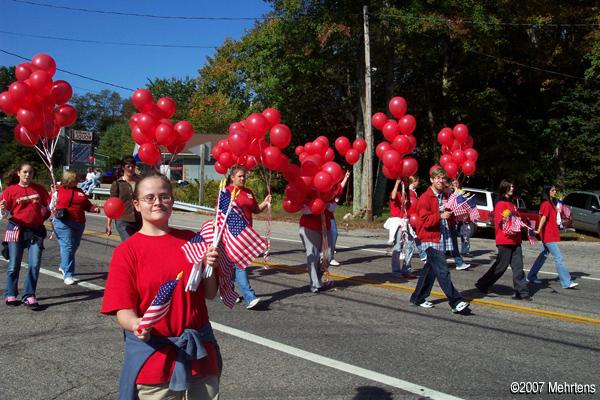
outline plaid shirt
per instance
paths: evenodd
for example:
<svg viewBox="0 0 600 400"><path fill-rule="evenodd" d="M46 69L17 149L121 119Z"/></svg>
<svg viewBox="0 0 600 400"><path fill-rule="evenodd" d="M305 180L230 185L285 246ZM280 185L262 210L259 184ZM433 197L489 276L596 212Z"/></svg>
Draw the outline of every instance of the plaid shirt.
<svg viewBox="0 0 600 400"><path fill-rule="evenodd" d="M453 245L449 227L448 220L446 219L440 219L440 242L422 242L422 245L425 250L430 247L436 250L444 252L447 251L453 251ZM442 192L436 195L438 200L438 204L440 213L445 211L445 207L442 201Z"/></svg>

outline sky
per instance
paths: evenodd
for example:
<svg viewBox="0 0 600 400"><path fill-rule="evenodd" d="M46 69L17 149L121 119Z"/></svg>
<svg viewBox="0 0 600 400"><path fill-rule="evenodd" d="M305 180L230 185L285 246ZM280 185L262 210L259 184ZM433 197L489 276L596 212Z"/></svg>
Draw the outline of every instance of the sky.
<svg viewBox="0 0 600 400"><path fill-rule="evenodd" d="M255 20L246 18L259 18L270 11L270 5L261 0L223 0L219 1L191 0L162 1L158 0L130 0L126 1L104 0L0 0L0 9L2 17L0 27L0 66L12 66L24 61L12 55L5 54L2 50L29 58L40 53L50 54L55 60L58 68L131 89L143 87L148 83L148 79L196 77L198 71L226 38L239 39L255 24ZM53 80L63 79L69 82L77 94L98 92L104 89L114 90L124 97L129 97L132 92L126 89L114 87L58 71ZM25 35L47 36L92 41L189 46L204 46L209 48L184 48L129 46L75 42L31 37ZM109 12L147 14L163 16L183 16L189 19L164 19L75 11L55 7L81 8ZM188 17L216 17L234 18L234 20L201 20ZM30 4L51 4L54 8Z"/></svg>

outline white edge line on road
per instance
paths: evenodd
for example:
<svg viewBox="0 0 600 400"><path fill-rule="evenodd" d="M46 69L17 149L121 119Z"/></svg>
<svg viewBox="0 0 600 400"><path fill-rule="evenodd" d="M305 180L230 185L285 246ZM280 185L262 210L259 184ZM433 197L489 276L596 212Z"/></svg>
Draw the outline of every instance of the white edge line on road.
<svg viewBox="0 0 600 400"><path fill-rule="evenodd" d="M266 347L334 369L364 378L422 396L426 396L432 399L447 400L463 400L457 397L390 376L373 371L350 364L309 352L250 333L212 321L210 321L213 328L220 332ZM92 283L86 282L76 281L76 285L92 290L103 291L104 287ZM62 274L42 268L40 268L40 273L62 280ZM27 268L28 264L22 261L21 265ZM6 262L8 261L2 257L0 260Z"/></svg>

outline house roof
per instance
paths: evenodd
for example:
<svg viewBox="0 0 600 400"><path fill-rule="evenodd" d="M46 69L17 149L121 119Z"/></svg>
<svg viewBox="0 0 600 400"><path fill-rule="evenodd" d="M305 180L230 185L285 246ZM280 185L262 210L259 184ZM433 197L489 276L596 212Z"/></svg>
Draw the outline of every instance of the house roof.
<svg viewBox="0 0 600 400"><path fill-rule="evenodd" d="M206 143L211 144L212 148L220 140L228 138L226 134L194 134L189 140L186 145L184 151L188 150L193 147Z"/></svg>

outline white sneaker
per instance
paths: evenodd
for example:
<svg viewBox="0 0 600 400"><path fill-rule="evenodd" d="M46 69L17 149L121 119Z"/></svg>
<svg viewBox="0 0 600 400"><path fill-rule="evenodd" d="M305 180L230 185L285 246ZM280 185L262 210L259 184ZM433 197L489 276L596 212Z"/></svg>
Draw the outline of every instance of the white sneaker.
<svg viewBox="0 0 600 400"><path fill-rule="evenodd" d="M451 310L455 313L459 313L466 309L469 305L469 303L465 301L462 301L460 302Z"/></svg>
<svg viewBox="0 0 600 400"><path fill-rule="evenodd" d="M339 266L340 264L337 260L333 259L329 262L329 265L334 266Z"/></svg>
<svg viewBox="0 0 600 400"><path fill-rule="evenodd" d="M433 308L434 306L435 305L431 302L426 300L427 301L425 301L421 303L417 305L424 308Z"/></svg>
<svg viewBox="0 0 600 400"><path fill-rule="evenodd" d="M566 288L569 289L574 288L578 286L579 284L575 282L571 282L569 286Z"/></svg>
<svg viewBox="0 0 600 400"><path fill-rule="evenodd" d="M60 265L58 269L60 271L64 278L65 272L61 269Z"/></svg>
<svg viewBox="0 0 600 400"><path fill-rule="evenodd" d="M472 264L463 263L462 265L458 266L456 266L456 270L463 270L468 269L471 265Z"/></svg>
<svg viewBox="0 0 600 400"><path fill-rule="evenodd" d="M255 307L261 300L261 299L257 297L249 303L246 307L247 309L251 309Z"/></svg>
<svg viewBox="0 0 600 400"><path fill-rule="evenodd" d="M76 282L74 278L70 277L66 277L65 279L64 277L64 284L68 285L72 285Z"/></svg>
<svg viewBox="0 0 600 400"><path fill-rule="evenodd" d="M241 303L243 301L243 297L242 296L238 296L235 302L237 304Z"/></svg>

